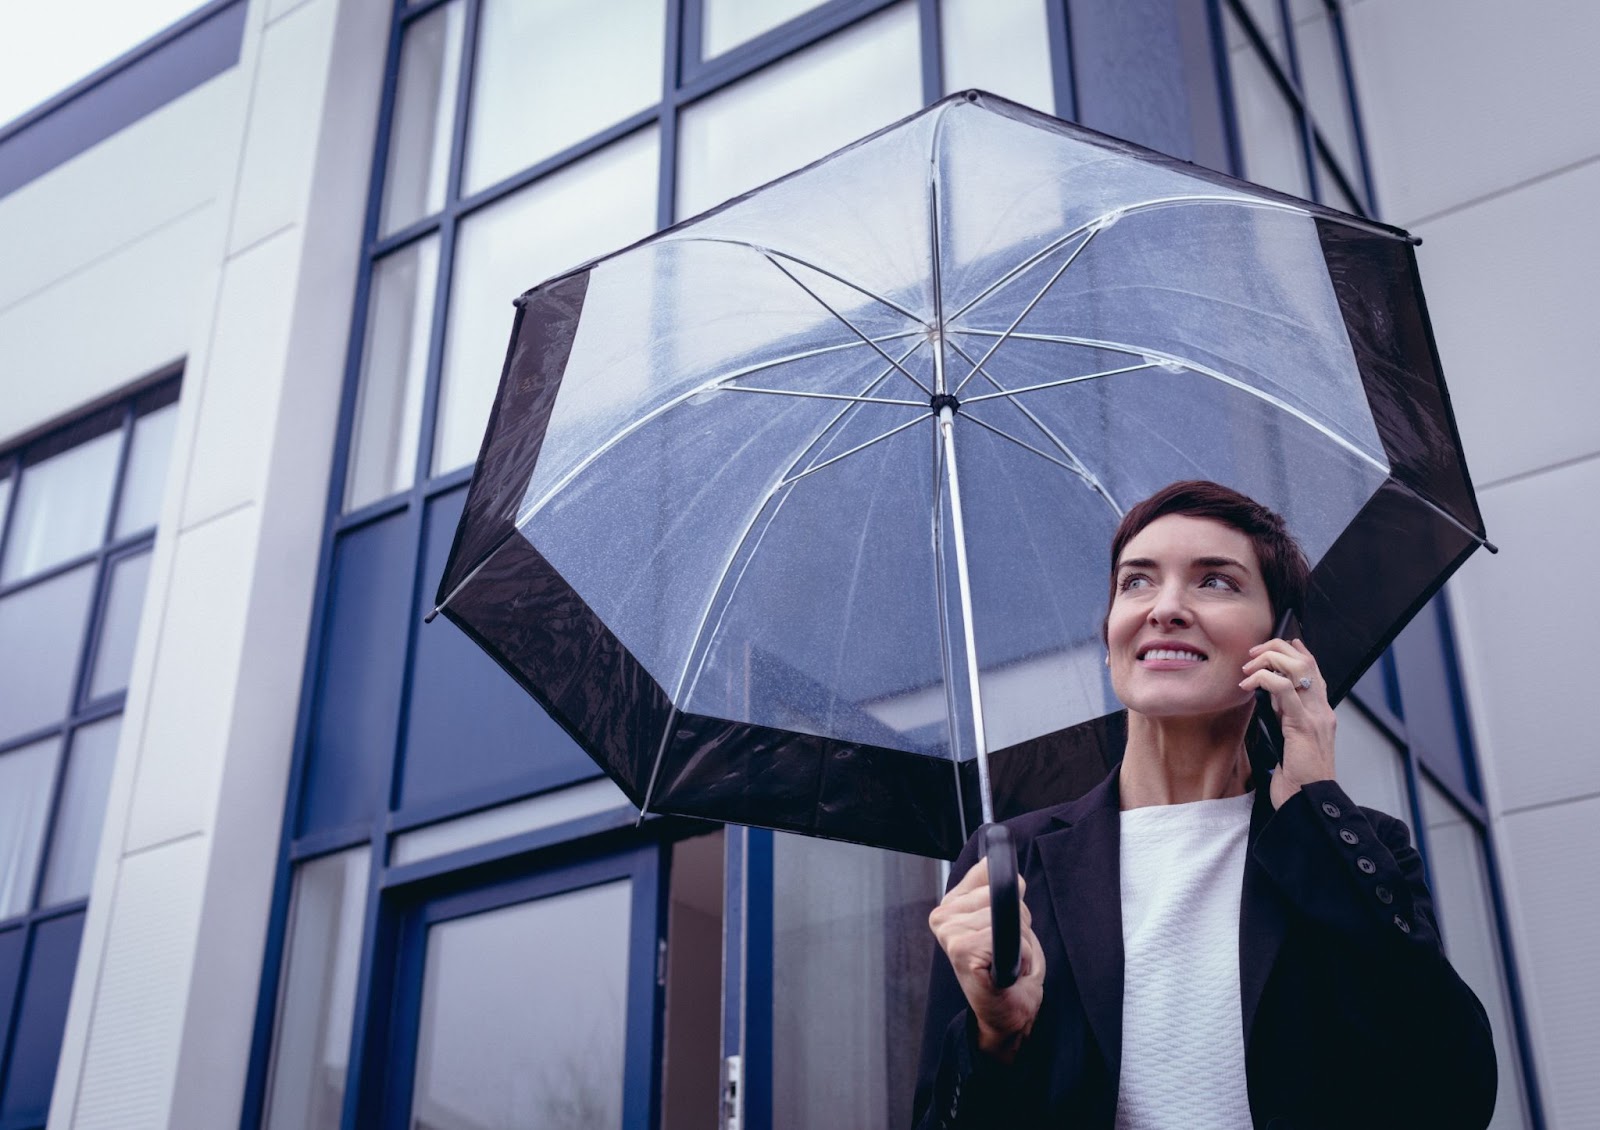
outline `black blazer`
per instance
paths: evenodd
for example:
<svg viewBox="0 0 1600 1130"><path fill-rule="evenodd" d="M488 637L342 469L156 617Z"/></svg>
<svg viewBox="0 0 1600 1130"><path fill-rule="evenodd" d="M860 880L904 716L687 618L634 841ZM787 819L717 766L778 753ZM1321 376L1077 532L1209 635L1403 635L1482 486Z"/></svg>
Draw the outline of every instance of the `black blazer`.
<svg viewBox="0 0 1600 1130"><path fill-rule="evenodd" d="M1484 1009L1443 955L1421 861L1401 821L1355 805L1334 781L1311 783L1274 812L1265 790L1256 790L1243 883L1240 931L1241 993L1248 1095L1254 1126L1274 1130L1399 1127L1469 1130L1488 1125L1497 1091L1495 1054ZM1036 1025L1014 1064L1005 1067L976 1050L975 1029L957 980L942 950L935 953L914 1112L917 1127L1037 1127L1061 1130L1113 1128L1120 1066L1123 979L1117 770L1080 800L1007 821L1016 839L1034 926L1046 958L1044 997ZM980 855L975 841L968 844L950 870L952 887Z"/></svg>

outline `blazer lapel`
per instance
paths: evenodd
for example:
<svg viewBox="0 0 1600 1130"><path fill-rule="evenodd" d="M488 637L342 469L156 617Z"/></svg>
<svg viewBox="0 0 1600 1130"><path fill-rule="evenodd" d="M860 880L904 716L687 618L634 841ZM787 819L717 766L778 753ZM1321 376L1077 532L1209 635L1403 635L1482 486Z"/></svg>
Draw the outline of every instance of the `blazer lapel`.
<svg viewBox="0 0 1600 1130"><path fill-rule="evenodd" d="M1275 811L1271 803L1268 788L1258 788L1252 814L1248 848L1243 880L1240 921L1241 1005L1245 1046L1248 1052L1253 1030L1253 1025L1264 989L1287 933L1288 921L1285 907L1264 868L1255 861L1254 852L1258 838Z"/></svg>
<svg viewBox="0 0 1600 1130"><path fill-rule="evenodd" d="M1109 778L1076 802L1063 807L1055 819L1064 826L1038 836L1035 842L1046 877L1057 936L1062 940L1090 1027L1101 1047L1114 1088L1120 1073L1124 968L1120 884L1120 830L1116 769Z"/></svg>

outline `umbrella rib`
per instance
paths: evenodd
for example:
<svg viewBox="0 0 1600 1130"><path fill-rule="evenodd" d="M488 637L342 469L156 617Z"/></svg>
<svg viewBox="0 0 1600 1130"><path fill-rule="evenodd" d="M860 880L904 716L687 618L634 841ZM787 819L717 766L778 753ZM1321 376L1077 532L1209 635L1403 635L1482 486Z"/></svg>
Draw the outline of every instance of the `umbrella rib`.
<svg viewBox="0 0 1600 1130"><path fill-rule="evenodd" d="M779 257L803 266L831 279L896 312L921 326L925 326L925 319L885 296L878 294L815 263L791 253L774 249L749 241L722 237L700 236L688 236L671 242L698 242L729 245L753 251L768 258Z"/></svg>
<svg viewBox="0 0 1600 1130"><path fill-rule="evenodd" d="M1002 389L998 392L966 398L962 403L969 404L1004 398L1010 399L1021 394L1056 388L1091 380L1158 367L1158 362L1148 361L1141 364L1087 374L1011 389Z"/></svg>
<svg viewBox="0 0 1600 1130"><path fill-rule="evenodd" d="M871 347L886 361L927 395L932 396L933 392L886 352L874 341L802 281L791 271L780 263L774 252L764 251L763 253L770 263L799 287L803 291Z"/></svg>
<svg viewBox="0 0 1600 1130"><path fill-rule="evenodd" d="M686 687L691 694L690 669L695 668L695 684L704 666L704 655L697 668L695 662L712 611L734 565L767 506L782 488L783 482L805 458L847 415L856 409L848 403L824 427L804 450L791 461L778 480L768 488L734 545L712 590L686 654L684 666L671 700L672 708L671 720L679 714L678 703L685 701ZM670 724L660 743L641 807L641 815L649 806L670 736ZM887 380L893 369L884 369L863 390L869 392ZM907 357L922 345L920 341L903 355ZM735 591L745 572L742 568L734 586ZM767 527L776 516L775 511Z"/></svg>
<svg viewBox="0 0 1600 1130"><path fill-rule="evenodd" d="M815 465L811 466L799 473L786 478L777 484L776 489L795 483L812 474L860 452L913 426L933 418L931 412L907 421L856 446Z"/></svg>
<svg viewBox="0 0 1600 1130"><path fill-rule="evenodd" d="M1271 393L1255 387L1215 369L1163 351L1139 349L1129 344L1063 335L1019 334L1015 337L1050 343L1076 345L1145 357L1145 364L1091 376L1104 376L1153 367L1177 366L1231 387L1291 415L1387 476L1393 470L1385 461L1374 456L1305 412ZM1087 378L1080 377L1012 390L1011 395L1073 383ZM968 399L974 401L993 399L998 393ZM996 331L964 331L976 334L988 334Z"/></svg>
<svg viewBox="0 0 1600 1130"><path fill-rule="evenodd" d="M720 392L733 392L756 393L803 398L925 408L929 407L925 402L916 401L791 390L776 389L764 387L735 385L726 385L712 390Z"/></svg>
<svg viewBox="0 0 1600 1130"><path fill-rule="evenodd" d="M1016 445L1081 478L1083 477L1082 472L1068 463L975 416L963 413L961 418L986 430Z"/></svg>
<svg viewBox="0 0 1600 1130"><path fill-rule="evenodd" d="M1006 399L1044 434L1063 456L1072 463L1072 468L1094 492L1102 497L1119 519L1124 515L1124 511L1107 489L1067 444L1026 405L1006 390L981 362L974 361L959 343L952 339L951 346L980 373L992 387L1006 395Z"/></svg>
<svg viewBox="0 0 1600 1130"><path fill-rule="evenodd" d="M1040 290L1024 307L1001 336L989 346L983 357L957 386L956 395L960 392L978 371L1008 339L1015 331L1022 320L1031 312L1095 237L1100 229L1093 229L1074 250Z"/></svg>
<svg viewBox="0 0 1600 1130"><path fill-rule="evenodd" d="M748 386L733 386L725 383L784 364L848 348L859 348L860 342L846 342L787 355L707 380L682 393L621 428L558 480L536 501L517 516L514 526L520 529L595 461L631 434L673 408L695 397L710 391L742 389ZM921 344L921 340L903 355L908 358ZM896 334L896 338L923 335ZM868 385L869 389L881 382L881 378Z"/></svg>
<svg viewBox="0 0 1600 1130"><path fill-rule="evenodd" d="M1202 194L1150 199L1110 210L1068 232L1005 272L953 314L951 318L959 318L998 289L1084 232L1103 230L1128 215L1168 207L1209 204L1231 204L1310 216L1309 210L1285 203L1244 196ZM1357 223L1353 225L1392 236L1396 233L1377 226Z"/></svg>

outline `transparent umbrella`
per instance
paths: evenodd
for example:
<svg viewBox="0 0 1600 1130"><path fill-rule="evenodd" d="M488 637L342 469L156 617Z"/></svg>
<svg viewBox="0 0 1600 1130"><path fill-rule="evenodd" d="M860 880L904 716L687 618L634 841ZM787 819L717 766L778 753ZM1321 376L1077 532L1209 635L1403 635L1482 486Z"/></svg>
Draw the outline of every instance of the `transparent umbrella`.
<svg viewBox="0 0 1600 1130"><path fill-rule="evenodd" d="M642 809L745 823L949 857L979 824L1071 797L1099 779L1118 755L1118 708L1101 659L1110 536L1125 507L1175 479L1207 478L1238 488L1282 513L1315 566L1304 631L1337 698L1483 537L1405 233L1262 189L1050 118L985 93L958 94L779 181L530 290L518 300L511 349L437 603L566 727Z"/></svg>

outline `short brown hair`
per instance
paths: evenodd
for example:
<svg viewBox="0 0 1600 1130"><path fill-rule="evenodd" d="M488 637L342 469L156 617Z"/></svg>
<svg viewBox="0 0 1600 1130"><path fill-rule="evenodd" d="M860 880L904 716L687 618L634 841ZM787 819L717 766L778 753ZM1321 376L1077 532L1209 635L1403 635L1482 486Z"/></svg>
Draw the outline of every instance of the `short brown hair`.
<svg viewBox="0 0 1600 1130"><path fill-rule="evenodd" d="M1115 598L1117 562L1128 542L1156 519L1173 514L1212 519L1246 534L1253 545L1270 601L1275 623L1286 608L1293 608L1302 618L1310 571L1308 561L1280 515L1243 494L1218 483L1204 480L1188 480L1171 483L1126 511L1111 541L1111 574L1107 613L1102 625L1102 638L1107 638L1110 607Z"/></svg>

